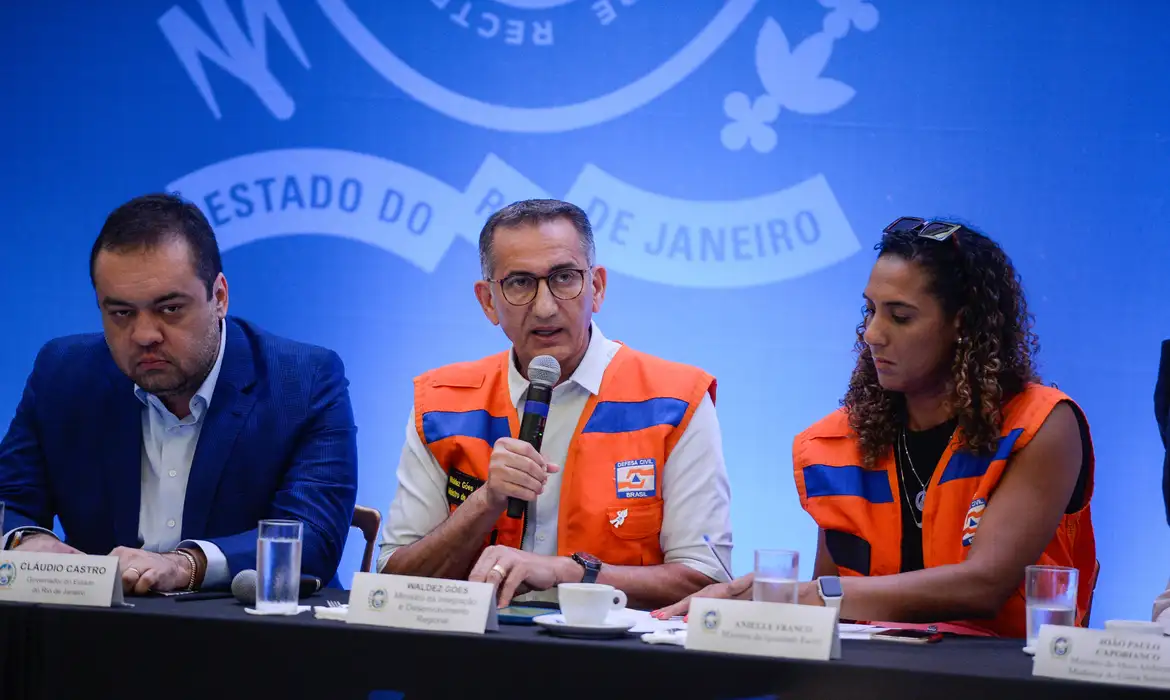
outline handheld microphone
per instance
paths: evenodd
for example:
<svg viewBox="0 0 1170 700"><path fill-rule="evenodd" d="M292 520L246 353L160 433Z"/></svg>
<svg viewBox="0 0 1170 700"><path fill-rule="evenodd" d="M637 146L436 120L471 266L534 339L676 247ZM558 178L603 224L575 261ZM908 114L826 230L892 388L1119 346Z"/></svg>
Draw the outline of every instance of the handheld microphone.
<svg viewBox="0 0 1170 700"><path fill-rule="evenodd" d="M528 378L530 383L527 393L519 435L519 439L530 444L538 453L541 447L553 387L560 378L561 371L558 361L549 355L542 355L532 359L528 368ZM522 518L528 502L518 498L508 497L507 516L514 519Z"/></svg>
<svg viewBox="0 0 1170 700"><path fill-rule="evenodd" d="M231 584L231 591L236 600L248 606L255 606L257 590L257 571L253 569L247 569L239 572L234 578ZM322 589L322 580L316 577L302 574L300 580L299 597L304 598L310 596Z"/></svg>

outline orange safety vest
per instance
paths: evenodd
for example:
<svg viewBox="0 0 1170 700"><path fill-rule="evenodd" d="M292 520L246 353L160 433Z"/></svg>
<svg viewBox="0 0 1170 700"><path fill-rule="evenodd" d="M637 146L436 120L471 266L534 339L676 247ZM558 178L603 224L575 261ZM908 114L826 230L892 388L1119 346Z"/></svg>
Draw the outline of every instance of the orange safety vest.
<svg viewBox="0 0 1170 700"><path fill-rule="evenodd" d="M715 398L716 382L711 375L692 367L660 359L622 346L607 365L598 394L589 397L572 436L562 474L557 531L558 555L587 552L612 565L661 565L664 556L659 539L663 517L662 470L705 393ZM511 399L508 381L509 351L475 361L444 366L414 379L415 426L421 439L448 475L447 498L452 511L487 480L490 455L497 438L518 435L519 417ZM502 513L484 543L521 548L527 518L513 519Z"/></svg>
<svg viewBox="0 0 1170 700"><path fill-rule="evenodd" d="M1093 483L1093 458L1087 423L1079 407L1063 392L1033 383L1003 406L1003 431L995 454L984 457L957 450L958 430L944 452L926 490L922 532L924 565L928 568L963 562L971 548L983 511L1010 463L1010 456L1028 444L1058 402L1069 401L1079 414L1090 448L1084 507L1075 513L1064 515L1037 564L1078 568L1077 626L1086 626L1098 569L1089 505ZM859 447L842 408L797 435L793 449L795 480L802 506L825 532L827 547L841 576L881 576L901 572L902 497L892 451L888 451L873 469L863 469ZM947 627L975 634L1022 638L1026 636L1024 576L1021 570L1020 585L994 619L961 621Z"/></svg>

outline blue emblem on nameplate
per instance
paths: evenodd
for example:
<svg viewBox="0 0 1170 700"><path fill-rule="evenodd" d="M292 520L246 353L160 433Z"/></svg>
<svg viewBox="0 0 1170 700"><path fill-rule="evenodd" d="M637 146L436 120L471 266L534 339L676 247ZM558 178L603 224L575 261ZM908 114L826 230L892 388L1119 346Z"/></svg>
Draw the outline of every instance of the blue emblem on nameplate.
<svg viewBox="0 0 1170 700"><path fill-rule="evenodd" d="M656 461L652 459L639 459L619 462L615 466L616 489L618 498L648 498L656 495Z"/></svg>
<svg viewBox="0 0 1170 700"><path fill-rule="evenodd" d="M0 588L11 588L16 579L16 567L10 562L6 561L4 562L0 562Z"/></svg>

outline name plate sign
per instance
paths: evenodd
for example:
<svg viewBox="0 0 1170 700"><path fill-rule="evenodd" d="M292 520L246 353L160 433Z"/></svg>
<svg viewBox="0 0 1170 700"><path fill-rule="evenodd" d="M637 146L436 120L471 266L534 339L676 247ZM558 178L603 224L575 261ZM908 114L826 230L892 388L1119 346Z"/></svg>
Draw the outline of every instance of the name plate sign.
<svg viewBox="0 0 1170 700"><path fill-rule="evenodd" d="M373 625L406 629L472 633L483 634L489 623L489 612L495 612L495 587L489 583L359 572L354 575L346 619L347 623Z"/></svg>
<svg viewBox="0 0 1170 700"><path fill-rule="evenodd" d="M28 552L14 551L0 551L0 601L56 604L95 607L107 607L124 604L119 562L116 556Z"/></svg>
<svg viewBox="0 0 1170 700"><path fill-rule="evenodd" d="M690 602L685 649L797 659L827 660L841 656L838 629L838 609L832 608L781 603L695 598Z"/></svg>
<svg viewBox="0 0 1170 700"><path fill-rule="evenodd" d="M1170 638L1157 634L1043 625L1040 630L1035 647L1033 675L1061 679L1165 689L1170 690Z"/></svg>

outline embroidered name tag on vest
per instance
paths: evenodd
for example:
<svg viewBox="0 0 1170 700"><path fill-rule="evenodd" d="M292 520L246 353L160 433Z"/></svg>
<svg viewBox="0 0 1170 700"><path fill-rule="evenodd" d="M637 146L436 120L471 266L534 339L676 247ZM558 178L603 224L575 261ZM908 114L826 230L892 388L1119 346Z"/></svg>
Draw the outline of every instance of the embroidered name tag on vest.
<svg viewBox="0 0 1170 700"><path fill-rule="evenodd" d="M459 506L477 489L482 486L485 482L451 467L448 473L447 498L450 505Z"/></svg>
<svg viewBox="0 0 1170 700"><path fill-rule="evenodd" d="M652 459L639 459L619 462L615 464L616 494L618 498L648 498L656 496L656 461Z"/></svg>

